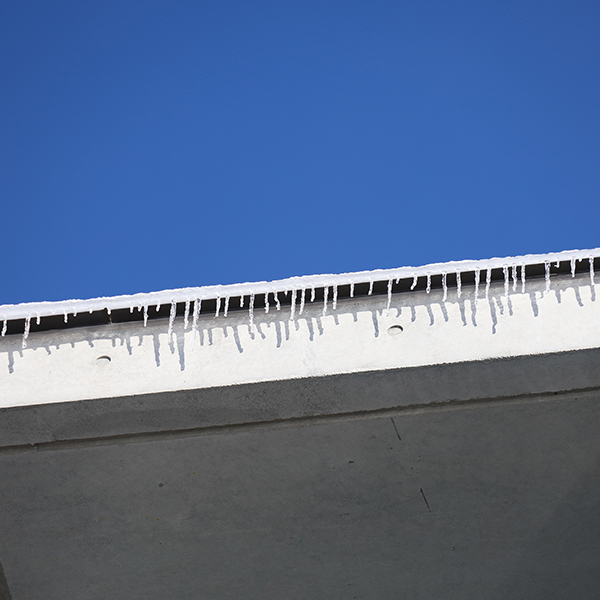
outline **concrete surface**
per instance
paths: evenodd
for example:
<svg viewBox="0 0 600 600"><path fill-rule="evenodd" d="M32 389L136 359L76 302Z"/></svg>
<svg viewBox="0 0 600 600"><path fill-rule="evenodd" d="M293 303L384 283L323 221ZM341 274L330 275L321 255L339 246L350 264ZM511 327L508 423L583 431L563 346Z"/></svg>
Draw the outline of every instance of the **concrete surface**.
<svg viewBox="0 0 600 600"><path fill-rule="evenodd" d="M97 424L88 411L95 401L33 407L43 412L31 419L24 407L3 409L0 461L0 557L13 600L179 599L430 598L595 598L600 587L600 443L598 433L600 410L600 356L597 350L525 358L442 366L404 371L356 374L198 391L206 394L237 390L229 405L239 417L234 423L210 409L192 414L195 430L178 430L181 413L158 432L156 426L167 412L152 415L149 405L165 403L169 393L142 400L135 396L104 401L108 417ZM300 398L310 398L315 409L290 410ZM472 389L458 401L450 401L459 389ZM271 407L251 416L256 405ZM174 405L187 407L183 396Z"/></svg>
<svg viewBox="0 0 600 600"><path fill-rule="evenodd" d="M316 306L295 322L282 312L258 315L254 332L240 314L223 319L205 317L194 349L190 332L177 322L173 346L168 343L165 323L154 322L145 330L135 323L35 333L24 351L15 335L0 341L0 600L113 600L478 599L559 599L600 598L600 321L595 291L586 278L556 277L548 294L542 281L528 282L529 294L505 294L497 285L476 306L469 295L443 302L439 292L398 295L387 315L384 297L371 297L341 302L336 312L323 317Z"/></svg>

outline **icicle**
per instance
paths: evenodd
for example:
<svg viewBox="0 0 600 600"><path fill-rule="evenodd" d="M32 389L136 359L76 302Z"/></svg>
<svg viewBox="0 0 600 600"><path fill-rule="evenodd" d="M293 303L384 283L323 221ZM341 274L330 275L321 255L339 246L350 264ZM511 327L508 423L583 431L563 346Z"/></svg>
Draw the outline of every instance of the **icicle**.
<svg viewBox="0 0 600 600"><path fill-rule="evenodd" d="M486 279L485 296L486 300L488 299L489 295L489 291L491 283L491 278L492 272L491 268L487 268L486 273Z"/></svg>
<svg viewBox="0 0 600 600"><path fill-rule="evenodd" d="M193 332L192 343L194 349L195 345L196 334L198 331L198 321L201 308L201 299L195 299L193 308L192 327L192 334Z"/></svg>
<svg viewBox="0 0 600 600"><path fill-rule="evenodd" d="M386 315L389 316L392 298L392 294L393 280L391 277L388 281L387 290L387 298Z"/></svg>
<svg viewBox="0 0 600 600"><path fill-rule="evenodd" d="M291 305L290 320L293 321L295 316L296 304L297 292L296 288L292 290Z"/></svg>
<svg viewBox="0 0 600 600"><path fill-rule="evenodd" d="M111 309L108 305L106 308L106 310L108 315L110 316L111 314Z"/></svg>
<svg viewBox="0 0 600 600"><path fill-rule="evenodd" d="M26 348L27 346L27 339L29 334L30 328L30 321L31 317L27 317L25 320L24 332L23 335L22 344L22 348Z"/></svg>
<svg viewBox="0 0 600 600"><path fill-rule="evenodd" d="M426 288L426 293L429 294L431 290L431 276L428 272L426 279L427 283Z"/></svg>
<svg viewBox="0 0 600 600"><path fill-rule="evenodd" d="M332 306L333 310L336 310L337 309L338 289L337 285L335 283L333 286L333 297Z"/></svg>
<svg viewBox="0 0 600 600"><path fill-rule="evenodd" d="M185 302L184 319L184 330L187 330L189 323L190 301L187 298Z"/></svg>
<svg viewBox="0 0 600 600"><path fill-rule="evenodd" d="M571 272L572 277L574 278L576 274L576 260L575 258L571 258L570 262Z"/></svg>
<svg viewBox="0 0 600 600"><path fill-rule="evenodd" d="M217 318L219 316L221 304L221 299L222 298L218 297L216 299L216 307L215 318Z"/></svg>
<svg viewBox="0 0 600 600"><path fill-rule="evenodd" d="M249 304L249 320L250 330L254 332L254 302L255 298L254 293L250 293Z"/></svg>
<svg viewBox="0 0 600 600"><path fill-rule="evenodd" d="M504 294L505 298L508 298L509 292L510 279L509 276L509 270L508 266L503 266L502 269L503 269L504 283Z"/></svg>
<svg viewBox="0 0 600 600"><path fill-rule="evenodd" d="M148 317L148 305L146 304L144 304L143 309L144 327L148 326L147 325Z"/></svg>
<svg viewBox="0 0 600 600"><path fill-rule="evenodd" d="M594 269L594 257L590 256L588 260L589 260L589 264L590 282L592 288L596 287L595 286L594 277L595 276Z"/></svg>
<svg viewBox="0 0 600 600"><path fill-rule="evenodd" d="M273 294L276 304L276 310L279 311L281 310L281 306L280 301L278 296L278 292L273 292Z"/></svg>
<svg viewBox="0 0 600 600"><path fill-rule="evenodd" d="M370 282L369 288L368 295L372 295L373 291L374 282L372 279Z"/></svg>
<svg viewBox="0 0 600 600"><path fill-rule="evenodd" d="M4 319L2 328L1 335L3 338L6 334L7 328L7 321L8 320Z"/></svg>
<svg viewBox="0 0 600 600"><path fill-rule="evenodd" d="M265 313L269 313L270 306L269 303L269 292L266 292L265 295Z"/></svg>
<svg viewBox="0 0 600 600"><path fill-rule="evenodd" d="M159 312L161 307L161 305L159 302L156 306L156 312ZM110 310L109 313L110 315Z"/></svg>
<svg viewBox="0 0 600 600"><path fill-rule="evenodd" d="M41 319L40 315L38 314L37 313L36 320L36 325L40 325Z"/></svg>
<svg viewBox="0 0 600 600"><path fill-rule="evenodd" d="M130 306L130 312L132 315L134 311L134 307L132 303ZM74 315L75 316L76 316L75 312Z"/></svg>
<svg viewBox="0 0 600 600"><path fill-rule="evenodd" d="M299 315L302 315L304 310L305 305L305 301L306 289L302 287L301 294L300 307L299 311Z"/></svg>
<svg viewBox="0 0 600 600"><path fill-rule="evenodd" d="M514 263L511 267L511 272L513 283L513 292L516 292L517 288L518 280L517 271L517 267Z"/></svg>
<svg viewBox="0 0 600 600"><path fill-rule="evenodd" d="M418 280L418 276L419 275L415 274L413 276L412 286L411 284L410 290L414 290L415 286L416 287Z"/></svg>
<svg viewBox="0 0 600 600"><path fill-rule="evenodd" d="M550 288L550 263L546 260L544 264L545 270L545 293L549 292Z"/></svg>
<svg viewBox="0 0 600 600"><path fill-rule="evenodd" d="M522 288L521 293L525 293L526 277L526 265L522 263L521 268L521 280Z"/></svg>
<svg viewBox="0 0 600 600"><path fill-rule="evenodd" d="M68 314L66 310L64 312L64 323L67 323L68 321Z"/></svg>
<svg viewBox="0 0 600 600"><path fill-rule="evenodd" d="M353 298L354 296L354 289L355 285L353 281L351 284L350 282L350 297Z"/></svg>
<svg viewBox="0 0 600 600"><path fill-rule="evenodd" d="M444 273L442 273L442 280L443 296L442 301L445 302L447 298L447 275L444 271Z"/></svg>
<svg viewBox="0 0 600 600"><path fill-rule="evenodd" d="M171 304L169 320L168 329L168 343L172 345L173 337L173 327L176 316L176 304L175 300L172 300Z"/></svg>
<svg viewBox="0 0 600 600"><path fill-rule="evenodd" d="M556 264L555 265L556 268L558 269L560 266L560 260L557 260Z"/></svg>
<svg viewBox="0 0 600 600"><path fill-rule="evenodd" d="M311 297L310 301L311 303L314 302L316 295L316 290L314 285L311 289Z"/></svg>
<svg viewBox="0 0 600 600"><path fill-rule="evenodd" d="M457 296L459 299L461 298L462 288L461 273L456 271Z"/></svg>
<svg viewBox="0 0 600 600"><path fill-rule="evenodd" d="M476 267L475 272L475 284L474 297L475 305L477 305L478 299L480 280L480 269Z"/></svg>
<svg viewBox="0 0 600 600"><path fill-rule="evenodd" d="M244 296L242 296L244 295L240 296L240 308L243 308L244 306Z"/></svg>
<svg viewBox="0 0 600 600"><path fill-rule="evenodd" d="M323 316L325 316L327 311L327 306L329 289L328 286L325 286L324 289L324 297Z"/></svg>
<svg viewBox="0 0 600 600"><path fill-rule="evenodd" d="M224 317L227 317L228 313L229 304L230 298L230 296L226 296L225 298L224 309Z"/></svg>

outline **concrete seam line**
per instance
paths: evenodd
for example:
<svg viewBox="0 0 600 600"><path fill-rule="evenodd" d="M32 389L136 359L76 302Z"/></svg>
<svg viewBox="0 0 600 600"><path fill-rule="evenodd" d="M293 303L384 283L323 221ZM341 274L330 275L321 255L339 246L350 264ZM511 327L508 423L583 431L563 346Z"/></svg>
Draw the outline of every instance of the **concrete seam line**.
<svg viewBox="0 0 600 600"><path fill-rule="evenodd" d="M391 407L362 411L324 415L293 417L263 421L234 424L201 426L193 428L133 433L87 438L77 438L28 444L0 446L0 455L64 450L100 446L139 443L213 435L231 434L252 431L284 428L381 418L398 417L420 414L466 410L483 407L490 408L508 405L545 403L551 401L579 399L593 396L600 392L600 387L593 387L560 392L556 391L505 397L462 400L449 400L437 403Z"/></svg>

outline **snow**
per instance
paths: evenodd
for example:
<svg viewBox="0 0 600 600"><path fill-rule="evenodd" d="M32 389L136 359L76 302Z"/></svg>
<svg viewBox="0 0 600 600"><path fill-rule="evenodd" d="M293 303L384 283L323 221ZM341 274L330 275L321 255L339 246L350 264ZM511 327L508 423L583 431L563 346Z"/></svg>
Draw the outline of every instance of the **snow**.
<svg viewBox="0 0 600 600"><path fill-rule="evenodd" d="M69 316L85 312L106 311L109 316L113 310L132 309L137 306L139 311L143 310L144 325L147 325L149 306L155 306L158 313L162 304L170 304L168 336L172 342L177 303L185 303L184 327L188 327L190 306L193 302L192 329L197 333L201 302L205 300L216 300L216 317L220 314L221 298L225 299L225 316L228 309L230 296L240 297L240 308L244 305L245 295L250 297L250 317L252 325L254 320L254 299L256 295L266 295L265 309L268 313L268 294L272 292L278 311L281 307L278 294L292 292L292 316L296 315L297 290L301 293L299 314L303 313L306 290L310 288L311 292L310 302L314 302L317 288L324 289L323 315L327 312L329 288L333 290L333 309L337 310L339 285L349 285L351 298L356 284L369 284L368 294L372 295L375 281L388 281L388 306L392 304L392 280L412 279L411 291L415 288L419 277L426 277L426 292L430 294L432 276L441 275L445 301L448 295L447 272L455 272L458 298L462 291L461 273L475 272L475 283L474 298L477 303L481 271L486 270L486 281L485 296L489 297L492 269L502 269L504 274L504 290L507 295L511 277L513 293L516 289L518 280L518 265L521 269L521 291L525 293L526 265L543 264L545 269L546 290L550 290L550 265L569 261L571 274L575 278L577 262L588 261L590 286L595 286L594 259L600 256L600 248L588 250L576 250L554 253L490 259L458 261L384 270L365 271L335 275L316 275L290 278L278 281L209 286L82 300L10 304L0 306L0 318L3 322L1 336L6 335L9 320L24 320L27 334L22 341L27 342L31 319L35 318L37 323L43 317L62 314L66 323Z"/></svg>

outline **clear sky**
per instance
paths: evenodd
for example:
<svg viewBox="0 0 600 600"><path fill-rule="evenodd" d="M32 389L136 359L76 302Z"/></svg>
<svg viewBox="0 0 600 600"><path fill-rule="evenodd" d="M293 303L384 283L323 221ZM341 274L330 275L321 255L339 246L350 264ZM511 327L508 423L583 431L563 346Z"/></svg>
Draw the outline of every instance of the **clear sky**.
<svg viewBox="0 0 600 600"><path fill-rule="evenodd" d="M600 246L600 2L571 0L313 1L26 0L2 3L0 10L0 303L92 297L201 285L281 278L294 275L350 271Z"/></svg>

